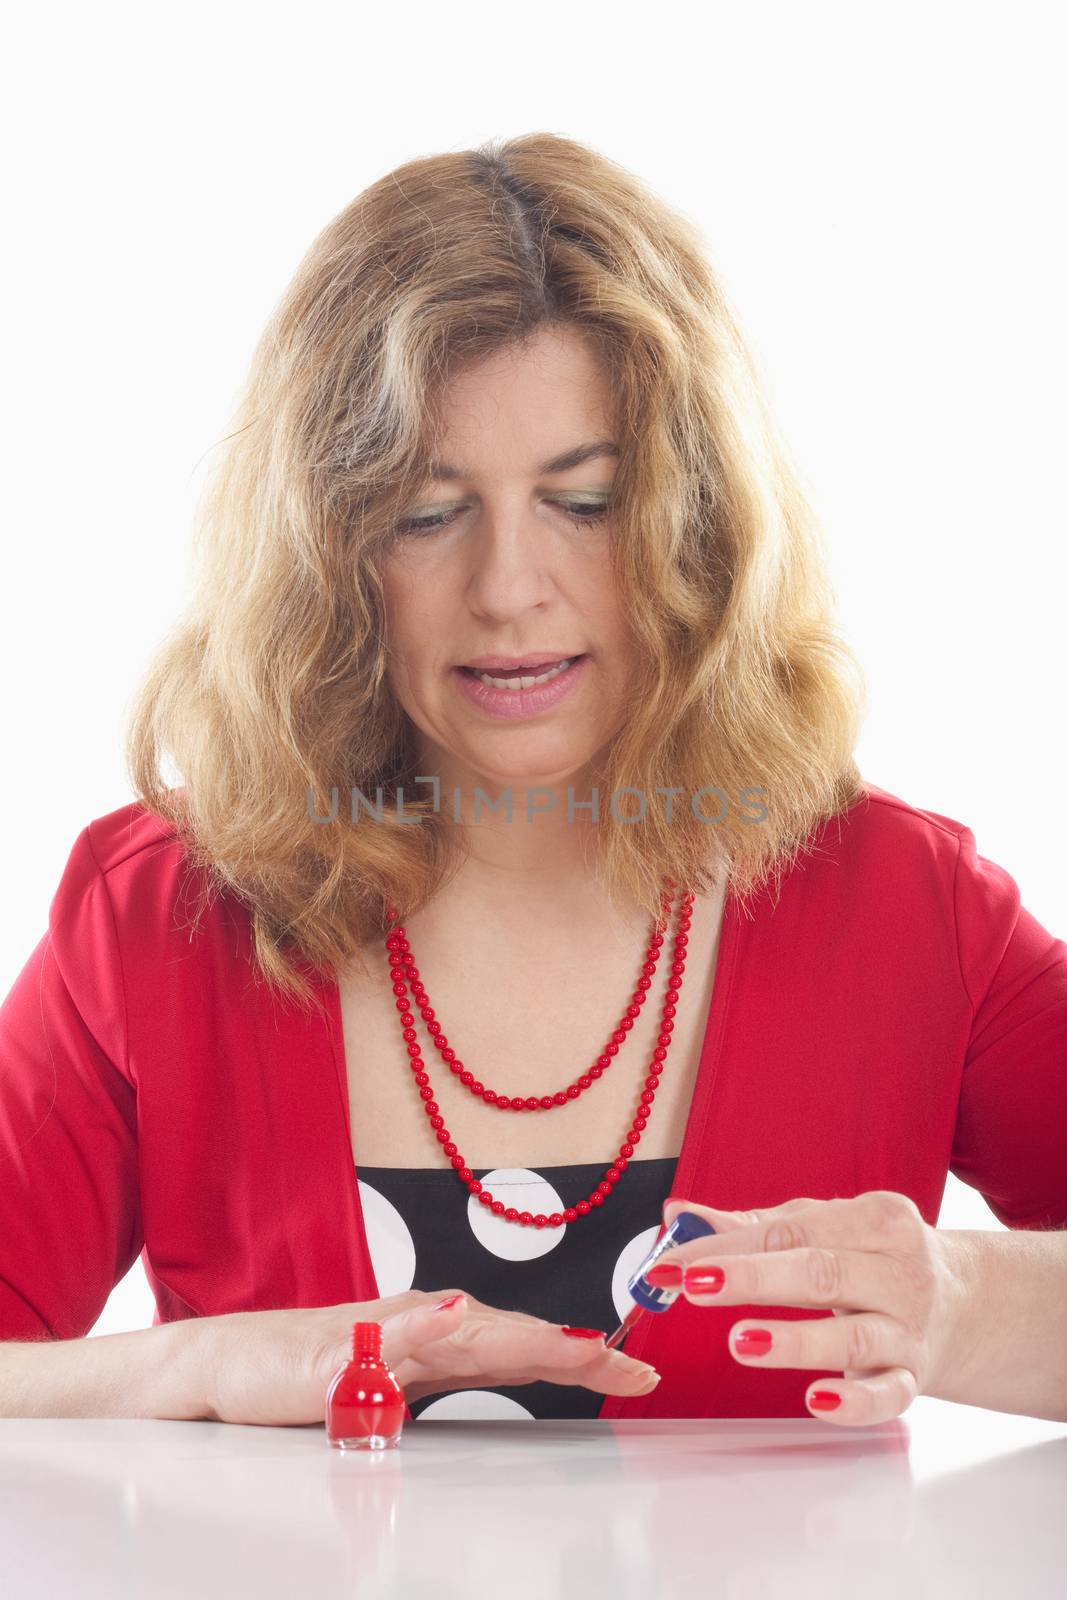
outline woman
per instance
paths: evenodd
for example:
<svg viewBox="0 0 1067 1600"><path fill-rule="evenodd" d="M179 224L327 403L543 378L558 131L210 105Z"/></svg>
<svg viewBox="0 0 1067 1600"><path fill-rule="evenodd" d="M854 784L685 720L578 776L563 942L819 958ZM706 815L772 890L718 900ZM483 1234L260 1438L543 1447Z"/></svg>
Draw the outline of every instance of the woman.
<svg viewBox="0 0 1067 1600"><path fill-rule="evenodd" d="M0 1324L9 1381L46 1408L41 1340L78 1341L140 1252L158 1304L153 1329L92 1342L59 1404L262 1422L321 1421L325 1386L344 1356L354 1311L378 1319L414 1415L821 1415L850 1426L893 1417L919 1392L1067 1420L1062 1321L1040 1317L1051 1281L1066 1286L1067 950L1024 910L1009 874L978 855L969 829L863 782L852 759L862 694L853 658L837 636L811 518L697 234L627 173L578 143L536 135L410 163L361 194L315 241L264 336L200 521L197 599L159 656L135 707L128 742L137 801L91 822L75 842L42 939L0 1012ZM669 1199L706 1215L717 1233L663 1259L687 1271L676 1306L605 1349ZM948 1234L934 1227L948 1169L979 1188L1013 1234ZM1014 1307L1014 1349L1003 1343L1005 1299ZM185 781L172 789L161 773L169 752Z"/></svg>

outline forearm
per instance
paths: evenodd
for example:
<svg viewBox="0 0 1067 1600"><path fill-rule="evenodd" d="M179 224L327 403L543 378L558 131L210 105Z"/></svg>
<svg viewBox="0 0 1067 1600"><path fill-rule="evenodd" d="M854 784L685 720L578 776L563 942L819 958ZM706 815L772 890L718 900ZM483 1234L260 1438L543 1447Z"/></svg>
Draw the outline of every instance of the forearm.
<svg viewBox="0 0 1067 1600"><path fill-rule="evenodd" d="M938 1230L958 1285L953 1337L940 1373L925 1391L943 1399L1009 1413L1067 1422L1067 1231L1030 1231Z"/></svg>
<svg viewBox="0 0 1067 1600"><path fill-rule="evenodd" d="M195 1319L160 1325L141 1330L62 1341L0 1342L0 1417L128 1417L195 1420L211 1416L204 1398L203 1337Z"/></svg>

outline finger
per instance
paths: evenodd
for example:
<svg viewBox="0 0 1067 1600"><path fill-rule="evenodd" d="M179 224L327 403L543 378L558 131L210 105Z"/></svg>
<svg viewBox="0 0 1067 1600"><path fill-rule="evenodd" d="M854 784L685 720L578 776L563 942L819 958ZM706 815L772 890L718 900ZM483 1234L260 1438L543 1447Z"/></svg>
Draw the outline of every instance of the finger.
<svg viewBox="0 0 1067 1600"><path fill-rule="evenodd" d="M928 1227L911 1198L892 1191L869 1191L854 1197L825 1200L798 1198L782 1205L753 1212L718 1212L695 1204L687 1208L709 1220L718 1232L712 1244L709 1236L670 1248L658 1259L683 1263L709 1255L760 1254L814 1246L908 1251L921 1248L920 1239ZM724 1223L720 1233L716 1216Z"/></svg>
<svg viewBox="0 0 1067 1600"><path fill-rule="evenodd" d="M637 1395L648 1392L659 1381L659 1374L653 1366L624 1355L622 1351L605 1349L602 1336L599 1341L572 1339L564 1336L545 1345L545 1361L536 1369L536 1376L543 1381L573 1386L580 1385L604 1392ZM560 1361L559 1344L585 1347L583 1360L569 1354L565 1362Z"/></svg>
<svg viewBox="0 0 1067 1600"><path fill-rule="evenodd" d="M383 1325L383 1348L387 1345L391 1323L401 1324L396 1334L397 1361L410 1356L429 1371L439 1368L451 1378L477 1381L483 1384L511 1384L540 1380L566 1384L603 1385L612 1392L642 1393L655 1369L619 1351L605 1351L603 1332L593 1339L569 1337L561 1326L526 1314L498 1312L479 1308L468 1316L458 1315L463 1299L451 1307L437 1310L428 1302L398 1314ZM438 1358L431 1342L441 1336L437 1331L455 1334Z"/></svg>
<svg viewBox="0 0 1067 1600"><path fill-rule="evenodd" d="M717 1232L727 1231L740 1226L747 1226L756 1222L759 1215L768 1215L768 1212L758 1213L751 1211L732 1211L722 1210L688 1200L673 1198L664 1203L661 1214L664 1226L669 1227L681 1211L690 1212L710 1222Z"/></svg>
<svg viewBox="0 0 1067 1600"><path fill-rule="evenodd" d="M392 1367L422 1347L455 1332L465 1319L470 1306L465 1295L458 1293L443 1297L440 1302L426 1300L387 1317L382 1323L382 1350L387 1365Z"/></svg>
<svg viewBox="0 0 1067 1600"><path fill-rule="evenodd" d="M864 1378L835 1378L814 1382L804 1398L811 1416L846 1426L872 1426L891 1420L906 1411L919 1392L918 1383L913 1372L905 1367L893 1367ZM815 1402L829 1396L837 1396L840 1403L830 1406Z"/></svg>
<svg viewBox="0 0 1067 1600"><path fill-rule="evenodd" d="M729 1328L728 1352L741 1366L826 1370L865 1375L900 1366L918 1373L922 1364L922 1352L915 1341L895 1319L876 1313L862 1313L843 1316L785 1321L759 1317L741 1320Z"/></svg>
<svg viewBox="0 0 1067 1600"><path fill-rule="evenodd" d="M638 1392L644 1388L656 1369L620 1351L605 1349L605 1333L597 1330L596 1337L573 1337L564 1332L564 1326L548 1322L532 1327L501 1321L498 1338L484 1345L479 1338L479 1355L497 1370L502 1366L522 1365L543 1381L565 1384L583 1384L596 1387L602 1382L612 1389L624 1388L629 1392Z"/></svg>
<svg viewBox="0 0 1067 1600"><path fill-rule="evenodd" d="M677 1289L693 1303L700 1306L730 1304L760 1306L826 1307L850 1311L878 1311L910 1323L917 1317L916 1300L921 1280L896 1257L872 1251L810 1247L769 1254L691 1259L683 1268L675 1259L676 1252L667 1252L650 1271L650 1280L656 1288Z"/></svg>

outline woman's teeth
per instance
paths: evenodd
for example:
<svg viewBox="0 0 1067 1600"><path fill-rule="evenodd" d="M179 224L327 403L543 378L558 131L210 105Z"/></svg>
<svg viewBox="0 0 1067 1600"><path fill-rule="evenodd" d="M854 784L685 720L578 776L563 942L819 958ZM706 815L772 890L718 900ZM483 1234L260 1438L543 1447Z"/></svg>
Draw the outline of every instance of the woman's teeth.
<svg viewBox="0 0 1067 1600"><path fill-rule="evenodd" d="M527 689L547 683L567 669L575 658L570 658L562 661L556 666L538 675L505 678L495 677L485 672L470 669L476 677L489 686L511 690Z"/></svg>

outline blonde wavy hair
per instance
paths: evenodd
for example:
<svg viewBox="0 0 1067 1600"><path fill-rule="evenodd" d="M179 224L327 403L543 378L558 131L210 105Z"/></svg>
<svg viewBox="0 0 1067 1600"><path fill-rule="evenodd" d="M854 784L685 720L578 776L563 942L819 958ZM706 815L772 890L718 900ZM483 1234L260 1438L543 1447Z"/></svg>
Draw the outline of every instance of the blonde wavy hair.
<svg viewBox="0 0 1067 1600"><path fill-rule="evenodd" d="M762 821L734 806L712 827L683 802L671 817L650 803L640 821L600 810L594 860L605 884L658 914L663 879L701 891L723 863L738 898L781 876L821 821L847 808L864 790L853 756L866 691L855 657L837 634L819 527L762 396L762 385L695 228L620 166L583 144L544 132L407 162L364 190L315 238L258 342L234 421L210 473L193 525L194 598L155 656L134 698L125 740L128 770L140 804L174 827L210 898L228 888L250 907L256 975L293 997L311 993L294 960L331 973L383 934L390 900L405 919L426 903L464 860L465 831L436 810L418 775L412 725L389 691L381 566L418 482L416 465L436 455L436 399L452 374L549 324L576 327L592 342L610 380L622 452L613 489L611 558L644 673L626 724L597 760L598 793L717 787L730 797L762 789ZM333 790L375 797L381 788L381 816L322 826ZM169 752L185 782L171 789L161 773Z"/></svg>

